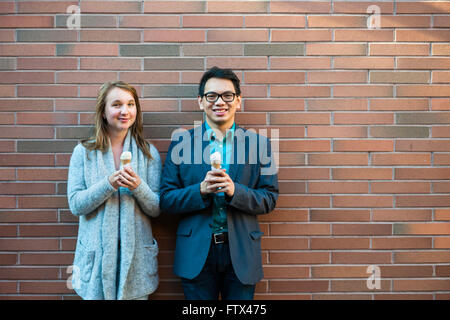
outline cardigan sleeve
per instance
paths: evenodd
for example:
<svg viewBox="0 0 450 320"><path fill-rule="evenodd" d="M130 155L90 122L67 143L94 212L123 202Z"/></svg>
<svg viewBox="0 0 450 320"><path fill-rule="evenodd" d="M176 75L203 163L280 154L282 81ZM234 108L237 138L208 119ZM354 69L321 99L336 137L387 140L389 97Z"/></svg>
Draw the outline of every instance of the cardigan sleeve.
<svg viewBox="0 0 450 320"><path fill-rule="evenodd" d="M69 206L72 213L77 216L85 215L91 213L107 200L116 190L110 183L107 176L97 182L88 188L86 186L84 176L84 161L86 149L80 144L75 147L71 158L69 167L67 191Z"/></svg>
<svg viewBox="0 0 450 320"><path fill-rule="evenodd" d="M160 214L159 205L159 191L161 171L161 161L159 153L156 148L152 145L150 145L150 149L153 159L149 161L147 172L147 182L141 179L141 183L138 187L131 191L138 202L140 207L143 211L143 212L152 217L156 217Z"/></svg>

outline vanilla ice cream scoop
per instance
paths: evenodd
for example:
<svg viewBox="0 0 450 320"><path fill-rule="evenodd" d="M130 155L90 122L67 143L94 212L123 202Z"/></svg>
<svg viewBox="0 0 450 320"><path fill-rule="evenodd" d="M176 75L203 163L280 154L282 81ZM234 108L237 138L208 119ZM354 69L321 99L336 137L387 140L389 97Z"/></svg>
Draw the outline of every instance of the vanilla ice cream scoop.
<svg viewBox="0 0 450 320"><path fill-rule="evenodd" d="M214 152L214 153L210 155L211 169L214 170L219 170L221 167L221 154L218 152Z"/></svg>
<svg viewBox="0 0 450 320"><path fill-rule="evenodd" d="M127 151L126 151L122 153L120 157L121 164L124 166L129 165L131 162L132 156L131 152Z"/></svg>

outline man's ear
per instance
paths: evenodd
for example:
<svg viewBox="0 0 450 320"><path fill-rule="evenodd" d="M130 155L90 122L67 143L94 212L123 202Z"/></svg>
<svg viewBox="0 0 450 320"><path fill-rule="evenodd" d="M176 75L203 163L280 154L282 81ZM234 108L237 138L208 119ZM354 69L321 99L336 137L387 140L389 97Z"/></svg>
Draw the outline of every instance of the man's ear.
<svg viewBox="0 0 450 320"><path fill-rule="evenodd" d="M241 96L236 96L237 102L236 109L239 110L241 109L241 102L242 104Z"/></svg>
<svg viewBox="0 0 450 320"><path fill-rule="evenodd" d="M203 110L204 109L202 103L203 97L199 96L198 97L198 103L201 110Z"/></svg>

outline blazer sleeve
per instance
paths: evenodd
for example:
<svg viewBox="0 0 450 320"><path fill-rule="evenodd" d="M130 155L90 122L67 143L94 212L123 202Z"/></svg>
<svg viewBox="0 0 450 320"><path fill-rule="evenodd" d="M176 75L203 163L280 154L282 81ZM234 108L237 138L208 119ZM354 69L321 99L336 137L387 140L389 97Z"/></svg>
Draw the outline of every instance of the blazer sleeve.
<svg viewBox="0 0 450 320"><path fill-rule="evenodd" d="M69 207L72 213L77 216L85 215L91 213L107 200L116 190L110 183L107 176L105 177L94 184L87 188L84 178L84 162L85 148L81 145L77 145L74 150L71 158L69 167L67 191Z"/></svg>
<svg viewBox="0 0 450 320"><path fill-rule="evenodd" d="M150 149L153 159L149 161L147 169L147 182L141 179L141 183L138 187L131 191L138 203L143 212L148 215L152 217L156 217L160 214L159 205L159 191L161 172L161 161L159 153L156 148L152 145L150 145Z"/></svg>
<svg viewBox="0 0 450 320"><path fill-rule="evenodd" d="M233 196L228 201L228 205L245 214L254 215L266 214L274 210L278 197L279 191L278 182L278 178L274 156L271 149L270 141L267 139L263 145L260 154L267 155L270 160L266 164L259 162L259 175L257 178L257 183L255 188L251 188L245 185L235 182L235 191Z"/></svg>
<svg viewBox="0 0 450 320"><path fill-rule="evenodd" d="M169 147L163 169L161 178L160 197L160 206L162 213L171 214L180 214L203 210L211 205L211 200L208 198L203 198L200 193L200 182L191 185L185 186L180 175L180 170L179 165L173 162L171 154L174 147L178 142L173 140Z"/></svg>

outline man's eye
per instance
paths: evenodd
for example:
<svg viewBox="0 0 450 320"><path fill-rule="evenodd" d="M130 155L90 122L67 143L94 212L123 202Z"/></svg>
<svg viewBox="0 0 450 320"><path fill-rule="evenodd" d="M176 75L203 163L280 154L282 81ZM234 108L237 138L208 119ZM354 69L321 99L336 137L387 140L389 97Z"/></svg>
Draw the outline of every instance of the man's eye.
<svg viewBox="0 0 450 320"><path fill-rule="evenodd" d="M209 99L213 99L217 98L217 95L215 94L208 94L207 97Z"/></svg>

